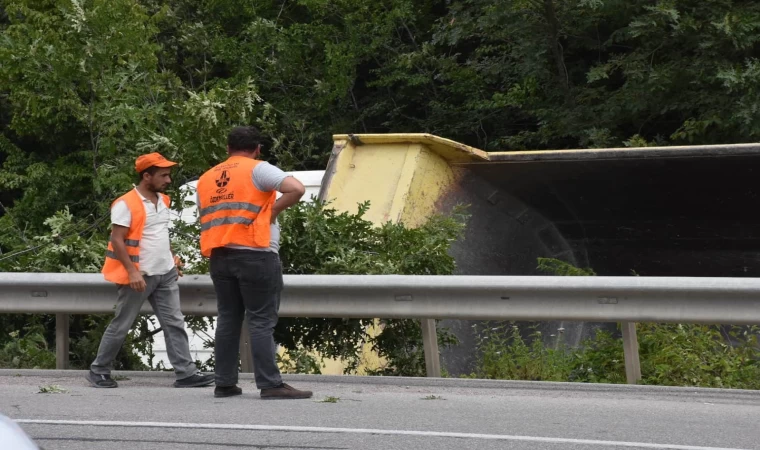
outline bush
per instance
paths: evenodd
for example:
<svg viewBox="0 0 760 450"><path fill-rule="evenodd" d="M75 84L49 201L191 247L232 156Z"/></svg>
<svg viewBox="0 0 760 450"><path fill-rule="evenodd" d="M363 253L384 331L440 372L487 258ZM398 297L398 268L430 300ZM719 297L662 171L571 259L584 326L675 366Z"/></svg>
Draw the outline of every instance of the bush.
<svg viewBox="0 0 760 450"><path fill-rule="evenodd" d="M750 327L688 324L667 324L647 323L637 325L642 373L641 384L727 388L760 389L760 349L758 345L758 327ZM601 383L626 383L623 347L619 332L614 334L604 330L597 330L593 337L585 340L575 349L565 345L562 328L548 339L539 332L536 324L528 325L530 332L526 340L515 323L497 322L483 325L478 334L477 348L479 359L476 371L472 376L495 379L547 381L567 381ZM595 275L592 269L578 269L565 262L541 258L539 268L552 274L569 276Z"/></svg>
<svg viewBox="0 0 760 450"><path fill-rule="evenodd" d="M299 203L284 214L281 221L282 239L280 252L285 274L369 274L448 275L454 272L455 261L448 253L450 246L460 236L467 218L464 208L457 206L449 216L435 215L419 228L406 228L403 224L389 222L377 227L364 217L370 206L368 202L360 204L356 213L338 212L323 202ZM351 319L281 318L276 330L276 340L288 350L305 349L330 358L340 358L346 362L345 373L355 373L361 361L361 350L366 342L387 362L384 367L368 370L369 374L425 376L424 354L419 320L379 320L380 334L369 336L365 330L375 322L373 318ZM456 343L456 338L443 328L438 334L439 345L443 348Z"/></svg>
<svg viewBox="0 0 760 450"><path fill-rule="evenodd" d="M55 352L49 349L44 334L44 328L38 324L24 328L23 334L19 331L14 331L9 334L10 340L5 343L0 350L0 367L19 369L51 369L55 368Z"/></svg>
<svg viewBox="0 0 760 450"><path fill-rule="evenodd" d="M282 239L280 252L285 274L451 274L456 266L448 252L450 245L461 234L466 218L463 208L456 208L450 216L435 216L418 229L408 229L402 224L386 223L379 227L364 218L370 203L360 205L357 213L340 213L319 201L312 203L299 203L281 216ZM426 374L419 321L405 320L380 320L380 334L371 337L365 330L375 319L282 318L275 331L275 340L286 348L286 356L279 360L285 372L319 373L322 363L314 359L314 354L346 360L346 373L355 373L360 363L362 349L366 342L388 362L375 373L417 376ZM105 247L103 233L64 209L45 222L51 232L34 238L34 244L40 246L38 250L4 260L0 270L46 272L95 272L99 270ZM74 316L71 325L71 366L86 369L95 356L103 332L111 319L110 315ZM150 330L148 316L140 316L113 365L119 370L166 369L153 363L153 336L159 329ZM172 244L184 260L192 262L192 268L186 273L205 273L208 263L197 255L199 225L177 223ZM40 325L39 331L54 330L54 318L46 316L0 315L0 325L7 329L17 330L29 321ZM213 317L186 317L187 323L193 331L207 332ZM55 336L52 331L32 335L26 345L53 345ZM457 340L444 329L439 334L439 344L444 348ZM213 358L199 363L204 370L213 370ZM1 367L14 367L11 359L0 361ZM205 347L213 347L213 338L207 334ZM141 355L148 355L148 367L142 362ZM0 345L10 341L0 337Z"/></svg>
<svg viewBox="0 0 760 450"><path fill-rule="evenodd" d="M757 345L758 329L753 327L724 327L712 325L652 324L638 324L638 332L642 373L642 384L656 385L754 389L760 389L760 350ZM553 344L548 345L534 323L528 339L524 339L517 326L510 323L492 323L480 330L478 342L479 362L473 377L496 379L606 383L626 383L622 341L619 335L599 329L593 337L583 341L577 349L569 348L562 339L562 330L558 331Z"/></svg>
<svg viewBox="0 0 760 450"><path fill-rule="evenodd" d="M477 347L480 354L480 360L477 373L473 375L479 378L542 381L563 381L567 380L572 369L572 356L558 337L555 349L543 345L542 333L536 329L535 325L531 327L530 339L527 343L522 337L519 327L512 322L504 323L486 323L478 336Z"/></svg>
<svg viewBox="0 0 760 450"><path fill-rule="evenodd" d="M758 327L725 327L710 325L688 324L641 324L638 330L643 378L642 383L681 386L692 386L726 388L760 389L760 350L758 346Z"/></svg>

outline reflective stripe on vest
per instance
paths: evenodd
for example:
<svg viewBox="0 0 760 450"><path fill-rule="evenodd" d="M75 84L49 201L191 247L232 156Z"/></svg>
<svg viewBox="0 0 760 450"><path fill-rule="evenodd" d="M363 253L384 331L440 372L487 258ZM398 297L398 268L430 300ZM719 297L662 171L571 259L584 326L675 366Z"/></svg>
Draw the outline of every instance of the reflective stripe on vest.
<svg viewBox="0 0 760 450"><path fill-rule="evenodd" d="M118 260L118 259L114 252L107 250L106 253L106 257ZM139 263L140 259L139 255L129 255L129 259L133 262Z"/></svg>
<svg viewBox="0 0 760 450"><path fill-rule="evenodd" d="M124 242L126 246L135 247L139 247L141 241L137 240L126 239Z"/></svg>
<svg viewBox="0 0 760 450"><path fill-rule="evenodd" d="M200 210L200 215L202 219L204 215L205 216L219 211L226 210L242 210L249 211L255 213L259 213L262 207L258 205L252 203L242 202L228 202L206 207Z"/></svg>
<svg viewBox="0 0 760 450"><path fill-rule="evenodd" d="M201 227L201 231L206 231L212 228L225 225L234 224L238 224L249 225L254 222L254 219L247 218L241 217L224 217L222 218L217 218L202 224Z"/></svg>

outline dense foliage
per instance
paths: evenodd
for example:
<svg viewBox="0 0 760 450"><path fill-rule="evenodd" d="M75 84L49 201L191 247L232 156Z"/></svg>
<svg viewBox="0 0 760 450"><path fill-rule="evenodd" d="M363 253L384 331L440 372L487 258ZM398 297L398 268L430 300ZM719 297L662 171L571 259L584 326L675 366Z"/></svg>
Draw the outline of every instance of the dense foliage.
<svg viewBox="0 0 760 450"><path fill-rule="evenodd" d="M0 271L95 271L107 234L108 203L134 181L131 168L136 154L156 150L183 164L175 176L175 189L223 157L224 135L232 124L257 124L268 137L266 155L285 169L323 169L331 146L331 134L351 132L429 132L489 150L755 142L760 134L760 61L756 58L760 36L760 3L725 0L263 0L249 3L232 0L0 0ZM323 261L313 272L413 273L444 270L395 255L369 261L360 242L351 242L359 247ZM289 323L289 342L308 345L332 327L358 327L354 324L331 323L313 336L300 329L298 321ZM50 320L42 317L4 329L50 330ZM193 239L178 237L178 243L187 253ZM92 349L91 336L81 334L83 348ZM326 352L345 355L352 350L339 346ZM394 228L380 230L393 239Z"/></svg>
<svg viewBox="0 0 760 450"><path fill-rule="evenodd" d="M668 324L644 323L637 326L642 377L641 384L752 389L760 389L760 348L758 341L760 330L756 327L726 326L694 324ZM472 375L480 378L609 383L626 383L623 344L619 330L599 329L576 348L569 347L565 339L565 330L561 328L547 336L543 335L536 324L520 327L513 323L485 323L478 327L477 345L479 357L476 371ZM579 269L563 261L541 258L539 262L539 269L551 275L566 276L594 276L592 269Z"/></svg>
<svg viewBox="0 0 760 450"><path fill-rule="evenodd" d="M399 223L387 223L377 228L363 217L370 205L362 204L356 213L340 213L319 201L312 203L300 203L281 216L282 241L281 256L286 274L411 274L444 275L453 273L455 260L447 253L451 243L459 237L467 217L461 208L456 208L448 217L434 216L420 228L410 229ZM276 340L288 351L281 363L285 369L301 372L318 372L322 364L314 354L344 360L346 372L356 372L362 361L362 348L368 343L385 361L385 366L368 368L378 373L425 376L425 366L419 322L412 320L382 320L377 335L366 332L374 319L325 319L281 318L275 332ZM85 224L78 222L65 210L46 221L51 230L33 240L35 250L8 259L10 269L38 272L94 272L99 270L105 249L105 240L92 237L85 239L77 233L66 234L65 229L83 229ZM54 316L0 315L0 329L11 331L0 336L0 367L53 367L55 361L51 346L54 338ZM74 367L86 368L95 356L101 335L111 316L73 316L71 360ZM142 317L130 334L116 364L119 369L144 369L139 355L152 356L153 336L157 331L155 320L149 327L149 317ZM175 241L184 259L193 262L187 273L207 273L207 260L198 260L197 246L190 245L189 241L197 241L197 224L183 226ZM187 317L191 328L207 333L212 318ZM457 341L443 328L439 334L440 346L445 347ZM213 358L202 362L206 368L213 368ZM213 335L208 335L206 345L213 347ZM163 368L154 364L149 360L150 368Z"/></svg>
<svg viewBox="0 0 760 450"><path fill-rule="evenodd" d="M242 2L231 0L1 0L0 15L0 200L17 218L1 217L0 249L6 252L22 245L20 231L31 237L44 230L43 221L67 204L77 218L104 213L106 201L130 185L129 169L136 153L156 149L184 163L178 181L192 178L221 156L224 131L232 124L258 123L270 138L269 154L287 169L322 168L331 147L332 132L430 132L489 150L756 141L760 131L757 115L760 75L757 51L760 34L760 3L727 0L571 0L315 0Z"/></svg>

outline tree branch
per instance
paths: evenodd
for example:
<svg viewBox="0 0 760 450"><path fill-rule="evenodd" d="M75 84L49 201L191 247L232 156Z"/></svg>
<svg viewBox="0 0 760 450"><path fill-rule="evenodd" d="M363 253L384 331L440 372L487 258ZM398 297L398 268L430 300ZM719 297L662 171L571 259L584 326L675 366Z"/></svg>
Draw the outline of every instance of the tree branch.
<svg viewBox="0 0 760 450"><path fill-rule="evenodd" d="M558 78L568 99L570 86L569 75L564 60L564 53L563 48L559 40L560 32L560 24L556 12L553 0L544 0L544 14L549 26L549 35L548 33L549 44L555 61Z"/></svg>
<svg viewBox="0 0 760 450"><path fill-rule="evenodd" d="M147 333L147 334L143 336L141 334L140 338L133 342L143 342L147 340L157 334L161 332L162 332L162 328L160 327L156 329Z"/></svg>
<svg viewBox="0 0 760 450"><path fill-rule="evenodd" d="M89 84L89 89L90 97L88 105L88 122L89 134L91 143L91 147L93 151L93 176L97 177L98 160L99 146L98 142L99 140L99 135L95 137L94 128L93 106L94 100L94 93L92 85L92 81Z"/></svg>

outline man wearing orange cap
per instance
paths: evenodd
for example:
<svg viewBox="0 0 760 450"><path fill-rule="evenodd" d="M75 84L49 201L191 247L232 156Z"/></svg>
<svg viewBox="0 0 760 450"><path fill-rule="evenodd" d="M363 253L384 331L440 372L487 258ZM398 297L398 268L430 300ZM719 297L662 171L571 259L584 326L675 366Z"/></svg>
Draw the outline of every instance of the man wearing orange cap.
<svg viewBox="0 0 760 450"><path fill-rule="evenodd" d="M161 193L171 184L171 169L176 163L167 160L157 152L137 157L135 168L139 175L139 184L131 191L114 201L111 207L112 232L102 272L105 279L118 285L118 298L114 317L102 337L96 358L87 377L95 388L114 388L119 386L110 376L113 363L145 300L149 301L158 319L165 337L167 353L176 375L175 387L193 387L206 386L214 382L214 375L200 375L190 353L188 337L184 327L184 317L181 313L177 280L181 274L177 266L179 260L173 256L170 246L168 227L170 219L170 199Z"/></svg>

